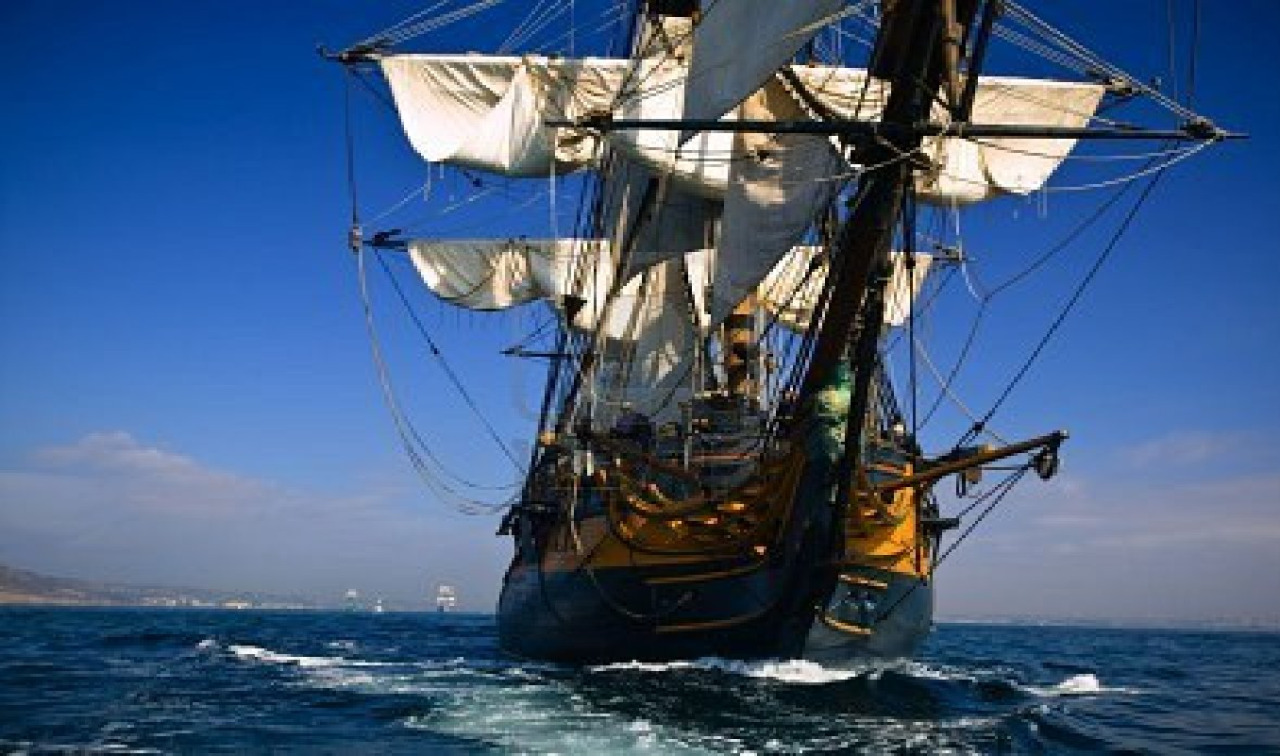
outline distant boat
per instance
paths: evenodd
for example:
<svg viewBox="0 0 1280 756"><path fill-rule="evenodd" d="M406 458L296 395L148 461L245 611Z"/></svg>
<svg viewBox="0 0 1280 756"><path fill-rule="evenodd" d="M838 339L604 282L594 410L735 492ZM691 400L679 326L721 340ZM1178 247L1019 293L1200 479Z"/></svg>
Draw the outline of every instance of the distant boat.
<svg viewBox="0 0 1280 756"><path fill-rule="evenodd" d="M373 613L381 614L385 612L383 601L379 597L376 601L372 609Z"/></svg>
<svg viewBox="0 0 1280 756"><path fill-rule="evenodd" d="M457 606L457 596L455 590L452 586L443 584L438 587L436 597L436 607L438 612L442 613L454 611Z"/></svg>

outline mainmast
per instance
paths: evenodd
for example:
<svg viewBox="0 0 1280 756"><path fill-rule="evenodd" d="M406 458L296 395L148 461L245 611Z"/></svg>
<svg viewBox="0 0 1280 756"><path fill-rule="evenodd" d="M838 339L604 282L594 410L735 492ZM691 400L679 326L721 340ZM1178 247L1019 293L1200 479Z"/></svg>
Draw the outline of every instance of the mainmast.
<svg viewBox="0 0 1280 756"><path fill-rule="evenodd" d="M882 140L869 140L858 148L859 163L885 167L866 173L852 202L854 210L837 237L828 283L833 295L817 338L801 396L807 398L830 378L836 365L856 337L859 323L874 347L883 308L883 295L890 263L890 244L900 215L903 198L919 165L911 157L920 147L923 135L907 127L927 120L945 70L940 52L945 17L967 27L975 11L971 0L886 0L881 30L871 62L870 74L891 81L891 92L882 117L885 124L905 127ZM867 397L863 396L861 405L855 404L850 412L865 411ZM869 384L869 376L858 376L858 384Z"/></svg>
<svg viewBox="0 0 1280 756"><path fill-rule="evenodd" d="M892 269L891 246L906 194L919 167L913 158L922 142L921 134L905 129L894 137L858 145L859 163L881 167L864 175L852 200L852 213L837 235L827 282L827 310L816 338L813 354L801 389L801 405L813 408L817 393L835 381L840 360L848 360L853 383L839 460L827 456L809 457L805 473L809 481L835 481L825 550L819 548L810 596L826 596L837 577L846 547L847 509L855 479L864 465L863 437L878 360L878 344L885 305L885 290ZM975 10L972 0L885 0L883 18L868 73L891 82L891 90L882 118L885 124L906 126L927 121L937 92L946 74L945 32L968 27Z"/></svg>

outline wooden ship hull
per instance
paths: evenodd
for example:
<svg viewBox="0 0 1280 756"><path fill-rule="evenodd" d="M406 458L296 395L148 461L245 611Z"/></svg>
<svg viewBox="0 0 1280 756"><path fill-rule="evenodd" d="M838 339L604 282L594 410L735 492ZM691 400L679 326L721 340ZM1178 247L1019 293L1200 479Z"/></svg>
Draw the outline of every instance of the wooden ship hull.
<svg viewBox="0 0 1280 756"><path fill-rule="evenodd" d="M811 607L796 606L777 593L777 585L787 583L786 573L778 568L706 562L662 569L606 568L589 575L582 569L541 569L536 565L514 565L505 576L498 612L501 649L516 656L570 663L603 663L631 660L665 660L710 657L747 659L803 658L834 666L859 660L910 657L931 631L934 593L928 579L881 570L858 570L855 583L842 582L831 594L821 615ZM883 602L900 604L889 620L867 630L856 606L856 590L871 590Z"/></svg>
<svg viewBox="0 0 1280 756"><path fill-rule="evenodd" d="M498 608L501 647L516 656L576 663L699 658L804 658L831 664L910 656L930 633L933 610L932 566L937 531L916 488L878 494L857 487L846 507L832 506L830 484L815 472L829 466L806 464L811 454L822 456L829 450L819 441L766 460L743 483L708 501L666 501L656 486L635 482L646 472L620 455L580 490L555 492L560 498L546 502L547 520L526 519L516 534L517 552L505 576ZM865 482L901 478L911 471L901 452L883 447ZM647 470L652 478L662 480L661 472Z"/></svg>

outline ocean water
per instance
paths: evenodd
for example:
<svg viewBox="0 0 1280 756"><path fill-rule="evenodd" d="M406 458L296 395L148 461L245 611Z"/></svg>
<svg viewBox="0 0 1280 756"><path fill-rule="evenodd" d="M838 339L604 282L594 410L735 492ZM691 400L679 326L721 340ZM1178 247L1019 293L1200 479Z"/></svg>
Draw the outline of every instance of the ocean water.
<svg viewBox="0 0 1280 756"><path fill-rule="evenodd" d="M483 615L288 613L181 610L0 608L0 753L584 753L588 754L807 753L1280 753L1280 634L943 624L916 661L837 670L801 661L743 662L713 659L663 664L630 663L577 668L513 661L498 653L493 617Z"/></svg>

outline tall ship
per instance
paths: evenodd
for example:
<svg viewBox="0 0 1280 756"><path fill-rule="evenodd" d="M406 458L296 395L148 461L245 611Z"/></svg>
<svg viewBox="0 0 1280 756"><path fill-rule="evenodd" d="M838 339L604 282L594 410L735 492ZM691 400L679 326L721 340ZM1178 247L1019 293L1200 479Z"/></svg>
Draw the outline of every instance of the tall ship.
<svg viewBox="0 0 1280 756"><path fill-rule="evenodd" d="M408 142L440 182L452 171L463 191L437 201L457 204L502 186L529 230L497 238L406 234L388 211L368 220L359 212L355 139L347 140L353 207L350 241L366 293L367 268L414 270L429 293L393 289L409 309L422 297L481 312L531 308L544 317L509 353L548 366L530 454L515 454L485 418L498 410L473 395L462 365L447 362L420 319L412 319L459 396L520 474L519 487L502 505L498 531L514 546L497 610L501 647L520 657L576 663L704 657L803 658L833 664L912 655L932 628L936 569L1019 480L1054 476L1067 433L1051 429L1021 441L1000 436L993 420L1068 315L1167 167L1231 136L1172 95L1125 72L1012 0L651 0L599 4L600 23L585 24L589 2L529 2L523 16L492 1L438 5L330 56L346 69L350 103L364 92L394 109ZM986 255L961 234L986 206L1015 202L1035 217L1063 163L1080 155L1114 172L1072 188L1096 191L1109 216L1081 214L1080 227L1109 222L1093 268L1048 309L1061 312L978 407L957 397L957 374L970 363L975 331L954 327L944 301L957 293L981 304L1040 275L1059 239L1024 244L1048 252L1008 261L1003 282L982 286L976 271ZM375 353L399 434L421 470L440 463L391 393L376 341ZM438 31L481 16L515 31L489 55L465 52L476 38ZM1031 78L986 73L996 61L1030 61ZM954 339L951 364L932 358L925 342L936 335ZM936 423L939 405L952 406L961 422ZM426 33L438 42L430 53L410 49Z"/></svg>

